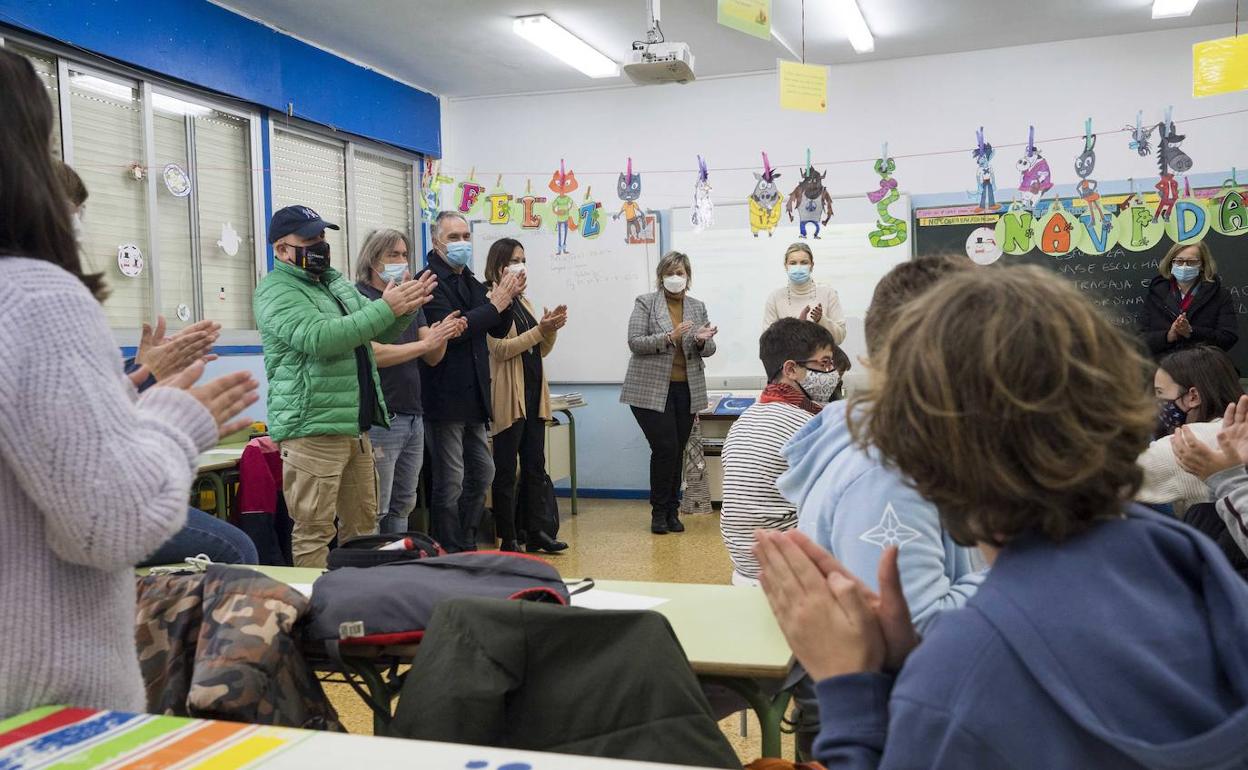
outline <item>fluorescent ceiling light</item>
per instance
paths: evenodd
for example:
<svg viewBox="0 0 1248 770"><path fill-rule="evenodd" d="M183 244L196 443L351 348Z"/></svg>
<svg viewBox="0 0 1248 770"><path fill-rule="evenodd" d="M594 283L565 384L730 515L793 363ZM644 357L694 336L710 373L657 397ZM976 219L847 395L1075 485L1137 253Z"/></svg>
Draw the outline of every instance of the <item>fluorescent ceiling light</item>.
<svg viewBox="0 0 1248 770"><path fill-rule="evenodd" d="M531 43L592 78L605 78L618 76L620 72L618 64L560 26L544 15L517 17L513 23L513 32Z"/></svg>
<svg viewBox="0 0 1248 770"><path fill-rule="evenodd" d="M213 114L213 109L204 106L184 101L168 95L159 93L152 93L152 105L154 109L165 112L196 117L203 117Z"/></svg>
<svg viewBox="0 0 1248 770"><path fill-rule="evenodd" d="M1162 19L1188 16L1193 12L1198 0L1154 0L1152 10L1152 19Z"/></svg>
<svg viewBox="0 0 1248 770"><path fill-rule="evenodd" d="M857 0L835 0L833 4L843 29L855 51L859 53L868 53L874 51L874 39L858 4Z"/></svg>

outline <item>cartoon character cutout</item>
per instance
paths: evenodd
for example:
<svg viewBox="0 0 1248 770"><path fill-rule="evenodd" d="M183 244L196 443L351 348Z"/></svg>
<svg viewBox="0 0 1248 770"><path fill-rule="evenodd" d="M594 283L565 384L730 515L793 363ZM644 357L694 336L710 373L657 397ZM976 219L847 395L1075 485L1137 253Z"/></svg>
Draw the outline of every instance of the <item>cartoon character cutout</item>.
<svg viewBox="0 0 1248 770"><path fill-rule="evenodd" d="M1098 182L1090 177L1096 166L1095 147L1097 136L1091 132L1091 118L1085 120L1084 150L1076 159L1074 166L1076 174L1080 180L1076 187L1076 193L1083 200L1094 223L1101 223L1106 221L1105 213L1099 201L1101 197L1098 191Z"/></svg>
<svg viewBox="0 0 1248 770"><path fill-rule="evenodd" d="M422 213L426 222L433 222L437 215L441 210L441 185L453 182L451 178L440 173L439 164L430 159L426 159L422 176L421 193Z"/></svg>
<svg viewBox="0 0 1248 770"><path fill-rule="evenodd" d="M641 179L639 173L634 173L632 167L631 156L627 160L627 168L626 173L620 173L617 183L617 195L623 203L619 211L612 216L613 220L618 220L623 214L626 224L626 243L639 242L641 239L645 223L644 209L637 203L641 192Z"/></svg>
<svg viewBox="0 0 1248 770"><path fill-rule="evenodd" d="M762 153L763 163L763 174L754 173L756 184L748 199L749 206L750 226L753 236L757 238L759 231L766 230L771 238L779 222L782 208L781 196L774 181L782 175L777 171L771 168L766 153Z"/></svg>
<svg viewBox="0 0 1248 770"><path fill-rule="evenodd" d="M1185 139L1185 135L1178 134L1173 123L1167 114L1167 119L1157 125L1156 130L1158 134L1158 163L1160 178L1155 188L1158 192L1160 201L1153 217L1154 222L1163 219L1169 221L1179 196L1179 187L1177 182L1176 173L1184 173L1192 168L1192 159L1177 146Z"/></svg>
<svg viewBox="0 0 1248 770"><path fill-rule="evenodd" d="M898 246L906 241L908 228L907 222L891 214L889 207L900 199L897 180L892 176L896 169L896 161L886 155L876 160L873 168L881 178L879 189L867 193L868 200L876 206L878 218L875 229L868 233L868 240L873 247L884 248Z"/></svg>
<svg viewBox="0 0 1248 770"><path fill-rule="evenodd" d="M1135 150L1140 157L1145 157L1152 153L1150 141L1152 129L1144 127L1142 121L1142 112L1137 112L1137 118L1135 124L1125 126L1123 130L1130 131L1131 137L1128 145L1131 150Z"/></svg>
<svg viewBox="0 0 1248 770"><path fill-rule="evenodd" d="M794 218L793 213L795 207L798 211L799 232L800 238L807 238L807 225L814 225L813 238L818 239L822 225L826 225L833 214L831 197L823 183L827 171L821 174L809 164L802 172L802 179L787 198L786 211L791 222Z"/></svg>
<svg viewBox="0 0 1248 770"><path fill-rule="evenodd" d="M699 168L698 178L695 182L693 203L690 214L691 224L695 232L700 232L714 224L713 202L711 198L711 189L707 167L701 155L697 156Z"/></svg>
<svg viewBox="0 0 1248 770"><path fill-rule="evenodd" d="M1023 205L1028 211L1033 210L1038 202L1053 186L1051 171L1048 162L1042 156L1039 149L1034 144L1034 125L1029 130L1029 137L1024 156L1016 160L1016 167L1022 176L1018 188Z"/></svg>
<svg viewBox="0 0 1248 770"><path fill-rule="evenodd" d="M548 186L557 196L550 201L550 210L555 223L557 238L557 254L567 254L567 239L569 230L575 230L578 207L569 195L579 187L573 171L566 170L562 158L559 170L555 171Z"/></svg>
<svg viewBox="0 0 1248 770"><path fill-rule="evenodd" d="M971 153L977 165L976 183L980 212L998 209L995 199L995 173L991 162L995 156L995 151L991 144L985 141L983 126L976 131L977 141L977 147Z"/></svg>

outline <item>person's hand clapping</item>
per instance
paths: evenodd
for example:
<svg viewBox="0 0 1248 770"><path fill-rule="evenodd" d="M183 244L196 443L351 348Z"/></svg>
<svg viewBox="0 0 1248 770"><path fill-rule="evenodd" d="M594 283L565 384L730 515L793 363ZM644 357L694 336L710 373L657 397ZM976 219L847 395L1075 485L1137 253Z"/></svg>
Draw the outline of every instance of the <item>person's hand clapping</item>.
<svg viewBox="0 0 1248 770"><path fill-rule="evenodd" d="M539 323L539 327L543 335L549 337L560 329L566 324L567 318L567 309L566 305L559 305L553 311L548 309L543 308L543 316Z"/></svg>
<svg viewBox="0 0 1248 770"><path fill-rule="evenodd" d="M1248 465L1248 396L1241 396L1238 402L1228 405L1218 437L1219 446L1226 455L1233 456L1243 465Z"/></svg>
<svg viewBox="0 0 1248 770"><path fill-rule="evenodd" d="M809 321L817 323L821 321L823 313L822 303L816 304L809 314Z"/></svg>
<svg viewBox="0 0 1248 770"><path fill-rule="evenodd" d="M694 335L696 343L704 343L710 340L716 335L718 330L717 326L707 323L696 331Z"/></svg>
<svg viewBox="0 0 1248 770"><path fill-rule="evenodd" d="M429 325L431 337L437 341L443 342L460 337L467 328L467 319L460 317L460 311L456 310L441 320Z"/></svg>
<svg viewBox="0 0 1248 770"><path fill-rule="evenodd" d="M526 284L524 273L513 273L507 270L501 277L490 292L490 301L500 313L506 311L514 299L521 294Z"/></svg>
<svg viewBox="0 0 1248 770"><path fill-rule="evenodd" d="M1189 426L1180 426L1171 437L1171 446L1179 465L1187 472L1204 479L1208 478L1219 472L1242 464L1234 452L1228 452L1222 448L1216 450L1210 447L1198 438Z"/></svg>
<svg viewBox="0 0 1248 770"><path fill-rule="evenodd" d="M1181 313L1176 320L1176 330L1179 335L1183 337L1190 337L1193 331L1190 322L1185 313Z"/></svg>
<svg viewBox="0 0 1248 770"><path fill-rule="evenodd" d="M389 282L382 294L382 298L390 307L396 317L409 315L430 302L432 298L432 292L438 283L432 271L425 271L418 278L401 283Z"/></svg>
<svg viewBox="0 0 1248 770"><path fill-rule="evenodd" d="M826 574L791 534L757 530L755 551L761 567L760 582L778 623L794 654L815 681L847 674L882 670L887 651L884 634L872 603L879 600L857 580L834 568Z"/></svg>
<svg viewBox="0 0 1248 770"><path fill-rule="evenodd" d="M221 327L219 323L207 320L197 322L188 326L169 337L165 337L166 323L164 316L158 316L155 329L148 323L143 324L135 362L146 368L158 382L171 378L196 361L212 359L211 349L219 337Z"/></svg>
<svg viewBox="0 0 1248 770"><path fill-rule="evenodd" d="M252 423L252 419L248 417L233 419L258 400L257 390L258 384L249 372L240 371L218 377L202 385L196 386L204 371L205 363L197 361L167 381L159 383L158 387L170 387L185 390L199 401L210 412L218 427L219 435L223 437L243 429Z"/></svg>
<svg viewBox="0 0 1248 770"><path fill-rule="evenodd" d="M668 335L668 340L674 345L679 346L681 339L692 330L693 326L692 321L682 321L680 324L676 325L672 331Z"/></svg>

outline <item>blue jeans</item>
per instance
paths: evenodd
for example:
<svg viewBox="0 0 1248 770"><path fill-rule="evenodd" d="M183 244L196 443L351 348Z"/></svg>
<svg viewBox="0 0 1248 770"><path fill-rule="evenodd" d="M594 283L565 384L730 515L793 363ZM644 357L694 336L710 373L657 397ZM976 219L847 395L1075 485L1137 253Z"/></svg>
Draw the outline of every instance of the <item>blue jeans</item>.
<svg viewBox="0 0 1248 770"><path fill-rule="evenodd" d="M415 504L424 454L424 425L420 415L396 414L391 417L390 429L374 427L368 433L372 443L379 485L378 504L378 518L380 533L408 532L408 517Z"/></svg>
<svg viewBox="0 0 1248 770"><path fill-rule="evenodd" d="M431 534L449 553L475 548L477 531L483 518L485 496L494 476L494 464L487 442L486 423L428 421L426 427L431 439L433 480L431 510Z"/></svg>
<svg viewBox="0 0 1248 770"><path fill-rule="evenodd" d="M232 564L258 564L258 555L256 547L246 533L228 522L195 508L188 508L187 524L141 563L139 567L180 563L186 558L204 554L215 563Z"/></svg>

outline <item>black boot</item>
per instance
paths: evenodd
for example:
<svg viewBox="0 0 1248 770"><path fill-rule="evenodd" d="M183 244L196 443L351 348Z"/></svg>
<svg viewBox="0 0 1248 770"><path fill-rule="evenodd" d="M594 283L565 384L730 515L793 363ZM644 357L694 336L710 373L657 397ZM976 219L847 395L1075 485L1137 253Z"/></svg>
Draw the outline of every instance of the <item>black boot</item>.
<svg viewBox="0 0 1248 770"><path fill-rule="evenodd" d="M569 545L565 542L556 540L544 532L530 533L526 539L526 547L528 552L533 552L544 551L548 553L557 553L567 549Z"/></svg>
<svg viewBox="0 0 1248 770"><path fill-rule="evenodd" d="M679 533L686 531L684 525L680 522L678 514L679 513L674 512L667 514L665 522L668 532Z"/></svg>
<svg viewBox="0 0 1248 770"><path fill-rule="evenodd" d="M519 552L520 548L515 540L502 540L499 550L503 552Z"/></svg>
<svg viewBox="0 0 1248 770"><path fill-rule="evenodd" d="M650 527L652 533L657 535L668 534L668 524L666 515L661 513L652 513L652 519Z"/></svg>

